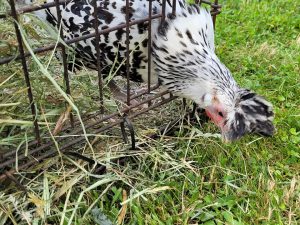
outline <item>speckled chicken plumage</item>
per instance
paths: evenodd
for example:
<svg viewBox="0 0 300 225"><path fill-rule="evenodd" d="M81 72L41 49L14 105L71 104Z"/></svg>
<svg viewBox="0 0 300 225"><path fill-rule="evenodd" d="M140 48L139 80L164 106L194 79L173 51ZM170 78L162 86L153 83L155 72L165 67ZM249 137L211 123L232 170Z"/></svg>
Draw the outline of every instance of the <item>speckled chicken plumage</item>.
<svg viewBox="0 0 300 225"><path fill-rule="evenodd" d="M170 16L166 20L159 28L158 33L153 40L153 52L156 69L159 78L165 87L177 95L193 100L201 107L207 109L209 115L215 114L211 118L221 127L224 139L229 140L235 140L247 133L255 132L264 135L272 135L274 131L274 127L272 121L274 115L272 105L262 97L247 89L240 88L232 76L228 68L220 61L215 53L213 23L209 12L206 9L193 5L182 7L175 17Z"/></svg>
<svg viewBox="0 0 300 225"><path fill-rule="evenodd" d="M62 27L64 34L66 40L95 32L94 27L93 2L88 0L74 0L64 6L60 6L62 13ZM126 52L126 29L122 28L100 36L100 55L101 69L104 76L108 75L112 69L116 69L120 66L118 74L125 76L126 72L126 64L124 63ZM130 44L129 48L134 51L130 55L130 77L132 81L139 82L144 82L147 80L148 54L148 37L147 39L148 22L130 26ZM126 9L125 1L119 0L112 1L104 0L97 0L98 12L98 22L100 31L120 25L125 24L126 18L125 7ZM83 65L92 69L96 69L96 58L95 39L91 38L71 45L76 50L76 67ZM129 17L130 22L148 17L148 1L142 0L130 0ZM55 6L38 12L38 16L56 26L57 24L57 16ZM157 0L152 2L152 14L154 15L161 12L161 1ZM152 20L153 30L158 27L159 19ZM169 1L166 7L167 12L171 12L171 6ZM47 0L47 2L53 2L53 0ZM70 68L75 65L70 64ZM114 68L111 66L116 63ZM153 79L154 83L157 79ZM29 0L24 0L28 2Z"/></svg>

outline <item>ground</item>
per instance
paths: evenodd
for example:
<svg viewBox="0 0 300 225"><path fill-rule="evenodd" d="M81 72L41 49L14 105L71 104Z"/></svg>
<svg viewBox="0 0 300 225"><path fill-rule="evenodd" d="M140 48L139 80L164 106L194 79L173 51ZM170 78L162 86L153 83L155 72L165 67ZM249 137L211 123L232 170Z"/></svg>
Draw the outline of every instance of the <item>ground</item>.
<svg viewBox="0 0 300 225"><path fill-rule="evenodd" d="M95 147L97 151L96 157L104 162L108 163L110 158L125 155L133 155L134 159L123 166L111 165L108 173L100 176L90 174L82 161L74 161L67 157L54 157L31 169L33 176L21 178L28 188L27 196L11 187L0 192L0 224L7 224L9 220L16 224L130 224L300 224L300 218L300 68L300 2L291 0L248 1L228 0L219 2L223 5L222 14L217 17L216 36L217 52L221 60L230 70L240 85L254 90L264 96L274 104L277 133L274 137L264 138L252 135L230 144L224 144L217 138L204 134L219 132L211 123L200 126L182 126L180 130L173 135L154 140L146 139L145 135L152 127L143 124L143 117L136 118L136 126L140 127L138 135L139 141L145 144L136 151L130 151L114 137L101 136L101 142ZM13 119L19 120L14 129L30 130L32 127L21 121L30 120L30 110L21 113L24 91L19 84L22 77L19 64L12 62L9 67L1 67L0 87L5 85L1 100L0 116L4 118L1 125L2 130ZM73 92L81 111L92 104L92 98L81 102L82 94L93 89L88 85L95 85L95 76L85 71L75 77L73 84L77 89ZM41 93L38 107L46 110L46 118L58 117L64 101L58 95L48 94L40 84L40 90L36 87L35 94ZM20 140L24 140L24 132L22 137L3 138L0 144L5 147L10 144L17 147ZM164 108L159 116L171 118L174 114L173 109L179 104L173 103ZM32 72L39 82L50 83L44 78L39 78L39 72ZM38 71L33 62L30 69ZM4 35L9 35L9 27L1 26L8 31ZM56 66L50 67L49 71L55 72ZM45 103L52 99L52 106ZM4 81L13 74L9 81ZM2 51L6 45L2 43Z"/></svg>

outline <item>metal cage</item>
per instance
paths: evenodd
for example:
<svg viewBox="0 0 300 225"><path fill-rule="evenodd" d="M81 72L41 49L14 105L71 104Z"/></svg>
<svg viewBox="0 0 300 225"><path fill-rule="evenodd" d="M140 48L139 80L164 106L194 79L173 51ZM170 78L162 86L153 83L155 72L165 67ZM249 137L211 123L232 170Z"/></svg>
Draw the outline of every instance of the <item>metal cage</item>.
<svg viewBox="0 0 300 225"><path fill-rule="evenodd" d="M125 127L130 130L131 144L131 148L135 149L135 132L131 123L131 119L148 111L161 106L175 99L177 97L170 94L168 98L161 98L169 92L166 91L150 96L148 94L159 87L159 84L150 85L151 75L151 51L148 47L148 79L147 90L136 95L131 95L131 89L129 79L129 69L130 65L129 60L129 38L130 26L147 22L148 24L148 46L151 46L151 20L159 18L162 23L165 18L166 3L172 5L172 13L176 12L176 0L162 0L162 13L156 14L152 14L152 1L149 1L149 16L139 20L129 21L129 14L130 0L124 1L126 9L126 23L113 27L102 30L98 30L98 20L94 20L94 25L95 32L70 39L64 40L64 31L60 29L60 37L68 45L85 39L95 38L96 42L97 58L99 98L99 110L97 114L83 117L85 128L88 132L99 133L118 125L119 124L124 141L129 141L125 132ZM22 67L28 94L29 106L31 109L32 119L34 126L35 140L27 144L28 150L27 155L23 150L18 153L16 149L12 149L4 153L0 153L0 180L7 178L15 182L17 186L22 187L21 185L13 175L16 171L14 167L17 156L18 164L18 170L24 169L40 161L57 153L53 141L41 141L39 123L36 116L36 111L34 97L32 91L30 73L28 68L27 61L31 55L24 47L20 30L18 26L18 16L22 14L52 7L56 7L58 20L57 26L60 27L60 22L62 17L61 12L60 5L67 4L71 0L54 0L53 2L40 5L32 5L16 9L15 0L9 0L11 11L4 15L0 15L0 19L13 18L17 40L19 53L17 56L11 56L0 59L0 65L6 64L14 60L20 60L22 63ZM127 103L128 107L124 107L121 111L115 112L111 114L106 114L103 105L103 83L100 65L100 51L99 44L100 36L119 29L125 29L126 33L126 49L127 89ZM72 138L72 135L80 134L83 130L79 127L80 123L76 117L70 114L70 124L60 132L71 131L67 137L62 137L56 140L60 145L60 151L64 153L73 155L88 161L92 160L75 152L68 152L68 148L86 141L84 136ZM61 49L62 55L63 72L65 87L65 91L68 95L72 95L68 70L66 52L66 47L60 42L57 47ZM207 0L195 1L200 4L206 4L210 6L214 24L216 19L216 15L220 13L221 6L218 4L218 0L211 2ZM49 45L40 47L33 50L36 55L45 52L50 51L56 48L56 44L54 43ZM132 109L136 109L141 105L147 103L148 107L143 109L139 109L132 113L128 114ZM146 97L136 104L131 104L132 100L142 96ZM94 5L94 17L97 16L97 12L96 1L92 1ZM104 171L105 167L101 165L97 171ZM111 118L115 118L115 122L109 122ZM91 122L91 117L98 118ZM154 99L157 99L156 103L152 104ZM104 125L98 126L104 122L108 122Z"/></svg>

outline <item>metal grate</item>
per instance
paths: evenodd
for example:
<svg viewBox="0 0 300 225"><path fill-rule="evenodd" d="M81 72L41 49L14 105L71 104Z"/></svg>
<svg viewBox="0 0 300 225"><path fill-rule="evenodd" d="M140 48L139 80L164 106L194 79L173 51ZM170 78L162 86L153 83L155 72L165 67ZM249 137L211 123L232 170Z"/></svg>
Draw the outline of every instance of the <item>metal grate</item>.
<svg viewBox="0 0 300 225"><path fill-rule="evenodd" d="M130 66L129 57L130 52L129 45L129 30L132 25L148 22L148 46L151 46L151 23L153 19L160 18L161 23L165 18L166 4L172 4L172 13L175 14L176 8L176 0L171 1L162 0L162 12L158 14L152 14L152 1L149 1L149 13L148 17L142 19L131 21L129 19L129 14L130 0L124 1L126 12L126 23L102 30L98 30L99 20L95 19L93 24L95 32L70 39L64 40L63 30L59 29L61 38L68 45L83 40L95 38L96 42L96 53L98 73L99 101L99 109L98 113L93 115L84 117L83 120L86 130L91 133L99 133L118 125L120 126L124 140L128 141L125 131L125 127L129 128L131 139L131 148L135 149L135 143L134 130L130 120L135 117L145 113L148 111L161 106L177 98L171 94L166 98L161 97L169 92L165 91L154 95L155 96L147 95L152 91L158 88L160 84L151 85L151 51L148 47L148 79L147 90L139 94L131 95L131 89L129 79L129 70ZM26 156L23 150L19 154L15 148L3 154L0 153L0 180L6 178L10 179L20 186L17 180L12 176L16 171L13 169L16 162L16 154L18 162L18 169L21 170L57 153L57 151L54 147L54 142L50 141L41 141L39 123L37 119L34 98L27 63L28 57L30 57L30 53L26 51L23 45L21 33L18 26L18 15L52 7L56 7L58 22L57 26L60 27L61 15L60 5L67 4L71 0L54 0L54 2L37 5L27 6L16 10L15 0L9 0L11 11L6 15L0 15L0 18L12 17L14 20L15 31L19 49L19 54L15 56L0 58L0 65L6 64L14 60L21 60L24 77L27 88L29 104L32 115L32 120L34 125L35 141L28 143L28 151ZM100 35L125 28L126 32L126 54L127 88L127 104L128 106L117 112L107 115L105 114L103 96L103 83L100 65L100 49L99 45ZM81 134L82 130L79 126L80 122L70 114L70 125L62 130L62 133L71 130L68 136L58 138L57 141L60 145L60 151L66 153L72 154L79 157L85 158L79 154L68 152L69 148L84 142L86 138L82 136L73 138L74 135ZM63 71L65 86L65 90L68 95L71 95L70 81L69 78L66 51L64 44L59 43L58 46L61 50L62 56ZM212 2L205 0L195 2L210 5L214 24L216 19L216 15L220 13L221 6L218 4L218 0ZM32 51L36 54L50 51L56 48L56 44L39 47ZM94 8L94 17L96 17L98 12L96 5L96 1L92 1ZM132 100L144 96L144 98L137 103L131 104ZM147 108L138 109L142 104L147 104ZM132 109L137 109L136 111L128 114ZM115 118L114 122L109 122L111 118ZM100 167L100 171L106 168ZM91 117L94 119L91 123Z"/></svg>

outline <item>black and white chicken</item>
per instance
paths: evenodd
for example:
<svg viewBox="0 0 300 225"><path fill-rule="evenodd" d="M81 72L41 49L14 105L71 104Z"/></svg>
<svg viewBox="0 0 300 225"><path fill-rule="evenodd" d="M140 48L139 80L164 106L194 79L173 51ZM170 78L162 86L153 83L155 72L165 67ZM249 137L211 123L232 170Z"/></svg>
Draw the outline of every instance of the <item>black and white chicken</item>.
<svg viewBox="0 0 300 225"><path fill-rule="evenodd" d="M248 133L258 133L268 137L274 134L274 126L272 122L274 114L271 103L252 91L239 87L226 66L220 62L215 53L214 40L214 32L211 14L205 9L196 5L188 5L181 0L177 1L176 16L169 14L172 10L172 4L168 0L166 7L166 19L161 25L158 18L152 21L152 45L153 63L152 74L158 78L152 78L153 83L159 79L162 85L176 95L192 100L206 110L207 114L221 130L223 139L227 141L236 140ZM74 0L62 7L62 26L66 40L94 32L93 5L87 0ZM147 82L148 46L147 34L148 24L146 23L130 26L130 48L132 52L130 56L130 80L138 82ZM101 64L103 76L109 73L110 67L116 59L120 63L125 59L126 45L126 32L124 28L100 36ZM125 23L125 0L110 1L106 0L97 0L98 11L99 31ZM92 38L72 45L76 51L77 56L88 68L97 69L96 58L95 39ZM130 0L130 21L148 17L148 0ZM36 12L40 17L54 25L57 25L57 15L54 7ZM156 14L161 12L161 0L153 0L152 5L152 13ZM126 75L126 66L120 64L120 75ZM28 5L31 0L25 0Z"/></svg>

